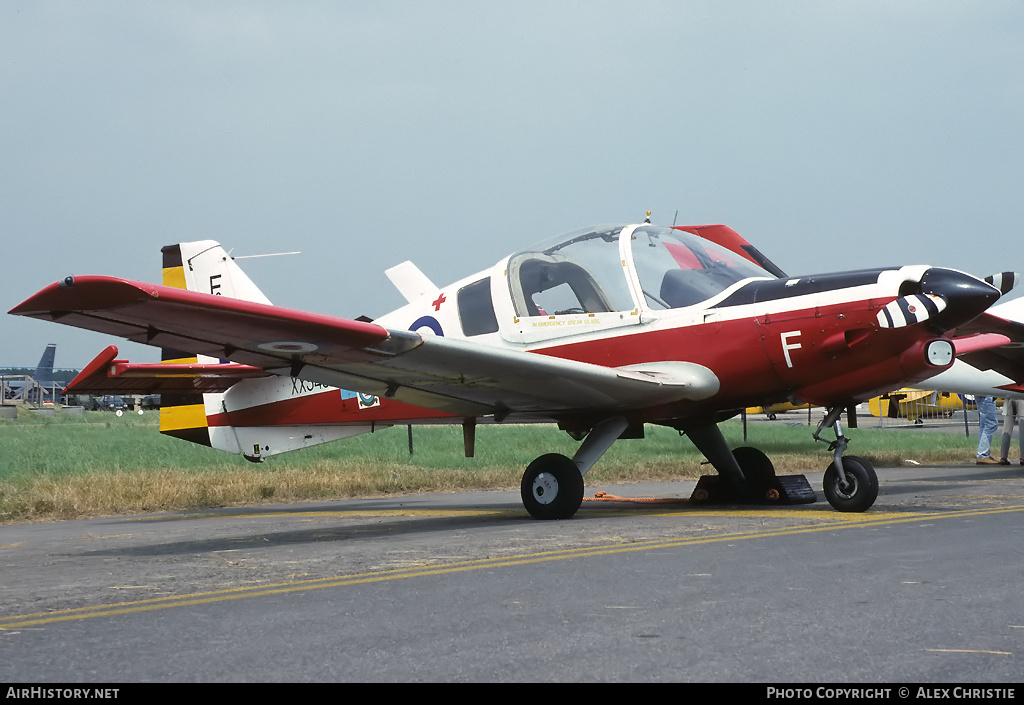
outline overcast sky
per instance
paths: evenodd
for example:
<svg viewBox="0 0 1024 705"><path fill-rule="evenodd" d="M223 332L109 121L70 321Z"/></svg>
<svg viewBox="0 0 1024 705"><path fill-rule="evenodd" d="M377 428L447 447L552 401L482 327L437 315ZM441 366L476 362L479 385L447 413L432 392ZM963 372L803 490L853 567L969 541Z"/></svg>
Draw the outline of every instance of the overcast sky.
<svg viewBox="0 0 1024 705"><path fill-rule="evenodd" d="M1024 267L1024 4L1018 0L805 2L725 1L361 2L61 2L5 0L0 5L0 306L4 312L44 286L69 274L105 274L159 282L161 246L181 241L215 238L236 255L301 250L303 255L241 262L275 304L347 317L378 316L403 303L382 270L408 258L440 285L482 269L520 246L592 223L640 221L648 208L660 224L727 223L791 274L913 263L949 266L980 275ZM81 367L115 338L1 314L0 366L35 365L46 343L57 342L57 367ZM120 351L137 362L158 360L155 349L124 343Z"/></svg>

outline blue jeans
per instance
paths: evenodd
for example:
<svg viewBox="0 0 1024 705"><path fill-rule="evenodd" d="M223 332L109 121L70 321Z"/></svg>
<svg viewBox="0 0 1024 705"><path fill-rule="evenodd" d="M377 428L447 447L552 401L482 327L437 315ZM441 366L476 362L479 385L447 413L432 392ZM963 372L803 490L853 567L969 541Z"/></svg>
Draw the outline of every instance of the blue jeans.
<svg viewBox="0 0 1024 705"><path fill-rule="evenodd" d="M998 424L996 416L997 412L994 397L988 396L977 397L976 401L979 412L979 437L977 453L977 458L979 459L990 456L991 448L991 442L994 434L998 427Z"/></svg>

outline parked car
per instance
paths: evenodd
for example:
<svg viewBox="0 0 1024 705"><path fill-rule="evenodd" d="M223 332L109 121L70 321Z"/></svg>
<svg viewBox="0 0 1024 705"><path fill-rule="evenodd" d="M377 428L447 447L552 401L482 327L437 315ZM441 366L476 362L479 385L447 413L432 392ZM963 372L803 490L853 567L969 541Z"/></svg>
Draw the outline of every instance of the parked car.
<svg viewBox="0 0 1024 705"><path fill-rule="evenodd" d="M94 410L113 411L116 415L121 416L128 407L128 406L122 397L117 395L104 395L99 397L94 397L91 408Z"/></svg>

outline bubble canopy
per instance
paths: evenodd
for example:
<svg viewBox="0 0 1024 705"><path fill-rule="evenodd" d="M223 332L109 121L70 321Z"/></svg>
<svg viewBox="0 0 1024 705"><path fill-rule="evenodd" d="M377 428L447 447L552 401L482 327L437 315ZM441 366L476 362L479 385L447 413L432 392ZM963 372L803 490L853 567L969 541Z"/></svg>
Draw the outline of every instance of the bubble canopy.
<svg viewBox="0 0 1024 705"><path fill-rule="evenodd" d="M708 300L738 282L752 278L775 278L771 274L738 254L691 233L659 226L608 225L582 229L554 238L511 256L508 268L508 284L517 315L526 317L591 314L635 309L639 306L653 310L683 308ZM631 291L638 288L644 301L636 301Z"/></svg>

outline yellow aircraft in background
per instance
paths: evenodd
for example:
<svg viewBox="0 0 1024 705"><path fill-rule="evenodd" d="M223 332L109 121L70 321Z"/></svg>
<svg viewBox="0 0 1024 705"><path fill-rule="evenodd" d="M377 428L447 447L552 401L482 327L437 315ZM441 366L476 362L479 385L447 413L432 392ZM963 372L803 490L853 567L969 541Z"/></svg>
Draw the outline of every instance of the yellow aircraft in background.
<svg viewBox="0 0 1024 705"><path fill-rule="evenodd" d="M958 393L931 391L909 388L904 388L869 399L868 408L873 417L905 418L917 424L922 424L924 418L949 418L957 411L965 408L964 398ZM809 404L799 405L787 402L765 406L748 407L745 412L749 415L764 414L770 420L776 420L777 414L812 408ZM966 407L972 410L976 408L973 397L968 397Z"/></svg>
<svg viewBox="0 0 1024 705"><path fill-rule="evenodd" d="M929 391L909 388L905 388L871 398L868 403L870 413L876 417L905 418L917 424L923 423L923 418L947 418L957 411L965 408L964 398L960 395L952 392ZM967 408L976 408L971 398L967 403Z"/></svg>
<svg viewBox="0 0 1024 705"><path fill-rule="evenodd" d="M784 402L765 406L750 407L745 410L748 415L755 414L765 414L769 420L775 420L778 414L798 410L805 410L811 408L810 404L797 405L789 402Z"/></svg>

